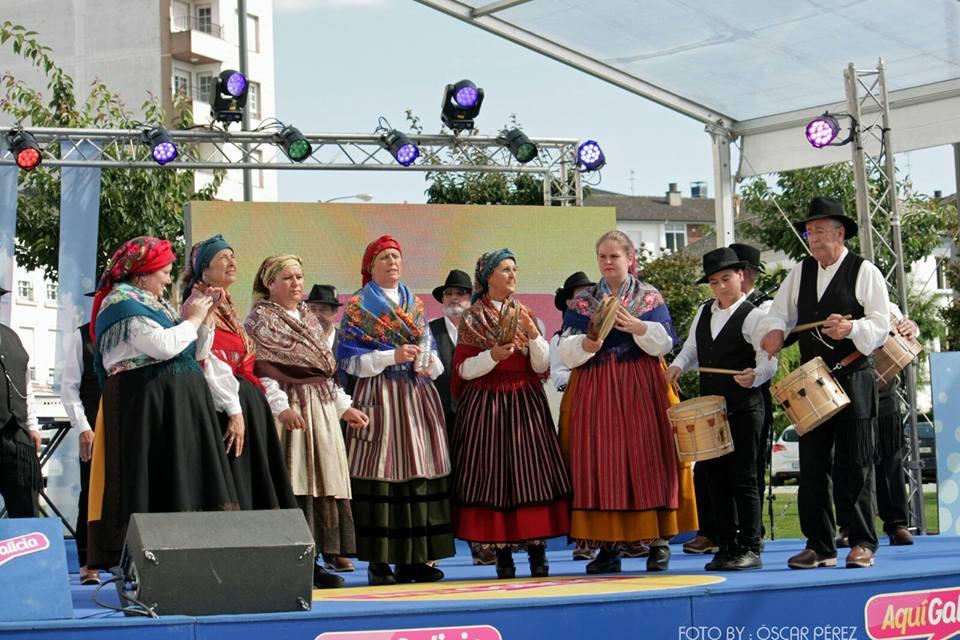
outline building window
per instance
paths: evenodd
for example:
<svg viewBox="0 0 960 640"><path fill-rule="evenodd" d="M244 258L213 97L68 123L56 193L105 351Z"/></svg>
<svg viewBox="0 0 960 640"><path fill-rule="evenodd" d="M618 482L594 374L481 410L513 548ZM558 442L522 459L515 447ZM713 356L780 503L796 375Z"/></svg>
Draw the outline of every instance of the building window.
<svg viewBox="0 0 960 640"><path fill-rule="evenodd" d="M261 110L260 97L260 86L258 82L249 82L247 106L251 119L260 119Z"/></svg>
<svg viewBox="0 0 960 640"><path fill-rule="evenodd" d="M686 225L682 223L667 222L664 226L665 239L664 248L670 251L675 251L681 249L686 246Z"/></svg>
<svg viewBox="0 0 960 640"><path fill-rule="evenodd" d="M252 176L253 186L261 189L264 185L264 173L263 169L255 169ZM251 152L251 162L263 163L263 150L255 150Z"/></svg>
<svg viewBox="0 0 960 640"><path fill-rule="evenodd" d="M18 280L17 289L18 297L23 300L31 302L34 301L34 288L32 282L25 280Z"/></svg>
<svg viewBox="0 0 960 640"><path fill-rule="evenodd" d="M47 282L46 285L46 300L49 302L56 302L58 298L58 285L55 283L51 283Z"/></svg>
<svg viewBox="0 0 960 640"><path fill-rule="evenodd" d="M190 76L189 72L179 70L175 70L174 75L174 83L173 88L174 92L174 96L181 95L185 96L189 95L190 85Z"/></svg>
<svg viewBox="0 0 960 640"><path fill-rule="evenodd" d="M29 378L31 382L36 382L36 367L30 365L29 370Z"/></svg>
<svg viewBox="0 0 960 640"><path fill-rule="evenodd" d="M936 285L938 289L950 289L947 276L947 270L948 258L944 257L938 257L935 259L936 269Z"/></svg>
<svg viewBox="0 0 960 640"><path fill-rule="evenodd" d="M55 370L54 368L50 368L48 369L47 378L47 384L51 386L54 385L55 381Z"/></svg>
<svg viewBox="0 0 960 640"><path fill-rule="evenodd" d="M197 99L204 102L210 102L215 80L213 75L208 73L197 74L197 84L198 94Z"/></svg>
<svg viewBox="0 0 960 640"><path fill-rule="evenodd" d="M212 34L213 30L212 13L212 7L209 5L202 5L196 7L196 30L209 34Z"/></svg>
<svg viewBox="0 0 960 640"><path fill-rule="evenodd" d="M248 51L253 52L260 52L260 41L259 18L251 14L247 14L247 32L246 34Z"/></svg>

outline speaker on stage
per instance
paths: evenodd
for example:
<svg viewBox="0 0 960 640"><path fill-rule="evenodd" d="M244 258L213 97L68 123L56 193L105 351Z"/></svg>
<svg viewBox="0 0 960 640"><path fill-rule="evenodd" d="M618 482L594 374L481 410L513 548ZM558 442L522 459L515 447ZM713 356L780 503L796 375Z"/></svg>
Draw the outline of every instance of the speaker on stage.
<svg viewBox="0 0 960 640"><path fill-rule="evenodd" d="M0 520L0 617L0 621L17 621L73 618L73 611L63 538L63 526L59 518L18 518Z"/></svg>
<svg viewBox="0 0 960 640"><path fill-rule="evenodd" d="M157 614L207 615L310 610L311 604L313 569L315 553L312 535L300 509L132 514L119 567L123 579L116 583L122 600L133 599L153 608Z"/></svg>

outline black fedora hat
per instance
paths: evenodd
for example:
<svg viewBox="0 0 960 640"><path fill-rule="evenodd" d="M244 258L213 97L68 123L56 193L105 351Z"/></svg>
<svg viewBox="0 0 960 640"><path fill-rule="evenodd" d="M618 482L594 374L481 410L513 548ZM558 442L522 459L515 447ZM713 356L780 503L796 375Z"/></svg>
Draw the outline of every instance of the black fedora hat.
<svg viewBox="0 0 960 640"><path fill-rule="evenodd" d="M590 280L583 271L578 271L568 277L565 281L563 287L557 289L555 295L555 307L562 312L566 312L566 301L570 299L573 295L573 290L579 287L588 286L593 286L595 283Z"/></svg>
<svg viewBox="0 0 960 640"><path fill-rule="evenodd" d="M812 221L824 219L833 219L841 222L845 230L845 238L849 239L855 237L858 232L858 225L855 221L844 214L843 207L841 203L836 199L824 197L816 197L811 200L809 207L808 217L798 222L794 225L801 235L806 231L806 224Z"/></svg>
<svg viewBox="0 0 960 640"><path fill-rule="evenodd" d="M466 272L454 269L449 272L444 284L433 289L432 294L435 299L442 304L444 290L448 288L458 288L466 290L468 294L473 290L473 284L471 278Z"/></svg>
<svg viewBox="0 0 960 640"><path fill-rule="evenodd" d="M703 284L708 282L709 276L717 272L727 269L742 270L747 264L740 259L732 248L726 247L722 247L707 252L703 257L703 266L704 276L697 281L698 284Z"/></svg>
<svg viewBox="0 0 960 640"><path fill-rule="evenodd" d="M307 303L324 304L339 307L341 304L338 299L336 288L332 285L322 284L314 284L306 301Z"/></svg>
<svg viewBox="0 0 960 640"><path fill-rule="evenodd" d="M759 272L764 272L764 268L760 260L761 253L759 249L749 245L740 243L734 243L728 246L734 250L740 260L746 263L750 267Z"/></svg>

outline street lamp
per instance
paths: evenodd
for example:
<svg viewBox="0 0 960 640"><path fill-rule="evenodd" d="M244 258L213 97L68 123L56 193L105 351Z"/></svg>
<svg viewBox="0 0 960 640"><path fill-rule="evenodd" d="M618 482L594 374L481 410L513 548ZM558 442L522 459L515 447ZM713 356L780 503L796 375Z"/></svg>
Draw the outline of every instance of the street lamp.
<svg viewBox="0 0 960 640"><path fill-rule="evenodd" d="M368 202L372 200L374 196L370 194L364 193L356 194L335 197L330 199L324 200L318 200L318 202L324 203L328 203L340 200L343 200L355 198L364 202Z"/></svg>

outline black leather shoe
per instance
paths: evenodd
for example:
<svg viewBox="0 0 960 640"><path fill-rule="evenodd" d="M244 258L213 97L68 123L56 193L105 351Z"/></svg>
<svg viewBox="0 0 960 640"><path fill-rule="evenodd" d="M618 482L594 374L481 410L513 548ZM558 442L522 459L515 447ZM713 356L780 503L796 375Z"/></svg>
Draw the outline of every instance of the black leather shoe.
<svg viewBox="0 0 960 640"><path fill-rule="evenodd" d="M740 550L732 554L728 555L724 562L719 565L716 570L723 571L742 571L762 568L762 562L759 555L755 551L749 550Z"/></svg>
<svg viewBox="0 0 960 640"><path fill-rule="evenodd" d="M516 570L513 558L512 549L508 548L498 548L496 551L496 571L498 579L510 579L515 578Z"/></svg>
<svg viewBox="0 0 960 640"><path fill-rule="evenodd" d="M313 583L314 587L319 589L334 588L339 588L344 586L344 580L342 577L329 573L324 567L315 564L313 575Z"/></svg>
<svg viewBox="0 0 960 640"><path fill-rule="evenodd" d="M647 572L653 572L666 571L669 567L669 562L671 555L670 546L664 545L662 546L650 546L649 554L647 558Z"/></svg>
<svg viewBox="0 0 960 640"><path fill-rule="evenodd" d="M723 570L722 568L729 560L731 554L727 547L721 546L710 561L704 567L706 571L718 571Z"/></svg>
<svg viewBox="0 0 960 640"><path fill-rule="evenodd" d="M621 572L621 561L619 549L610 549L605 547L601 547L598 553L597 558L586 565L586 572L589 574L594 574L617 573Z"/></svg>
<svg viewBox="0 0 960 640"><path fill-rule="evenodd" d="M444 576L444 573L439 569L424 563L417 564L403 564L397 565L396 578L396 583L410 583L415 582L420 583L440 581Z"/></svg>
<svg viewBox="0 0 960 640"><path fill-rule="evenodd" d="M545 546L537 545L539 546L529 546L528 551L529 563L532 577L543 578L549 576L549 563L546 556L546 550Z"/></svg>
<svg viewBox="0 0 960 640"><path fill-rule="evenodd" d="M368 584L371 586L380 586L397 584L396 578L389 564L385 563L370 562L368 566Z"/></svg>

